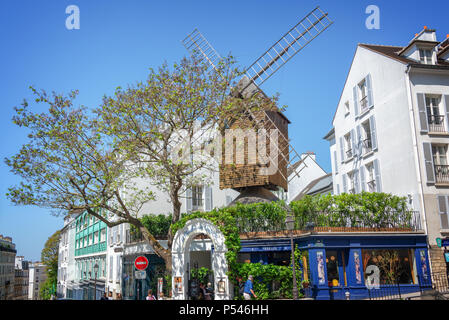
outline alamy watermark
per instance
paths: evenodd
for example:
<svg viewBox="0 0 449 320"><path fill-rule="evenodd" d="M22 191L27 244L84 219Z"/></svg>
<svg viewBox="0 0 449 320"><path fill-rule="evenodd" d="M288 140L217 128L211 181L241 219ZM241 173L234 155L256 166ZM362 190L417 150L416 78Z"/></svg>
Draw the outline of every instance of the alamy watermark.
<svg viewBox="0 0 449 320"><path fill-rule="evenodd" d="M380 28L380 10L378 6L374 5L370 5L366 8L365 13L370 15L366 18L365 24L366 28L370 30L374 30L372 29L379 30Z"/></svg>
<svg viewBox="0 0 449 320"><path fill-rule="evenodd" d="M66 18L65 23L65 25L68 30L71 30L76 29L76 30L80 29L80 11L78 6L74 5L70 5L66 7L65 13L70 15Z"/></svg>

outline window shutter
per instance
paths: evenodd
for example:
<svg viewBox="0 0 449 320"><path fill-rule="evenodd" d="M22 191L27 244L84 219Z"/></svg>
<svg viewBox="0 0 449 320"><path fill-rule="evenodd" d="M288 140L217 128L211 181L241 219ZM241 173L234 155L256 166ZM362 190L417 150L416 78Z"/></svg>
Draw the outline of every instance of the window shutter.
<svg viewBox="0 0 449 320"><path fill-rule="evenodd" d="M205 189L205 210L207 211L211 211L213 209L212 202L212 188L208 186Z"/></svg>
<svg viewBox="0 0 449 320"><path fill-rule="evenodd" d="M448 214L448 196L438 196L438 205L440 218L441 224L441 228L444 229L449 229Z"/></svg>
<svg viewBox="0 0 449 320"><path fill-rule="evenodd" d="M377 141L377 137L376 126L374 116L371 116L369 119L370 128L371 132L371 138L372 150L377 150L378 146Z"/></svg>
<svg viewBox="0 0 449 320"><path fill-rule="evenodd" d="M359 180L359 170L355 170L357 171L354 171L354 178L353 176L354 182L354 189L356 194L359 193L360 193Z"/></svg>
<svg viewBox="0 0 449 320"><path fill-rule="evenodd" d="M425 103L425 98L424 94L420 93L418 93L417 96L418 104L419 118L420 122L421 132L428 132L428 118L427 111Z"/></svg>
<svg viewBox="0 0 449 320"><path fill-rule="evenodd" d="M341 163L343 163L345 159L344 144L344 138L342 137L340 137L340 142L341 158Z"/></svg>
<svg viewBox="0 0 449 320"><path fill-rule="evenodd" d="M186 188L186 210L187 212L191 212L192 210L192 191L189 187L187 190Z"/></svg>
<svg viewBox="0 0 449 320"><path fill-rule="evenodd" d="M347 185L346 178L346 174L344 174L342 178L343 180L343 193L347 193Z"/></svg>
<svg viewBox="0 0 449 320"><path fill-rule="evenodd" d="M362 155L363 151L363 145L362 141L361 130L360 125L357 125L356 129L357 133L357 137L356 141L357 147L357 155L360 156Z"/></svg>
<svg viewBox="0 0 449 320"><path fill-rule="evenodd" d="M338 172L338 164L337 157L337 153L338 152L334 151L334 158L335 174L339 173Z"/></svg>
<svg viewBox="0 0 449 320"><path fill-rule="evenodd" d="M359 104L358 91L358 87L357 85L353 87L353 97L354 113L356 118L358 117L359 113Z"/></svg>
<svg viewBox="0 0 449 320"><path fill-rule="evenodd" d="M373 163L374 169L376 187L376 191L378 192L382 192L381 176L379 163L378 159L375 159Z"/></svg>
<svg viewBox="0 0 449 320"><path fill-rule="evenodd" d="M365 81L367 89L368 109L369 108L373 107L374 103L373 99L372 82L371 74L367 74L369 75L365 78Z"/></svg>
<svg viewBox="0 0 449 320"><path fill-rule="evenodd" d="M362 191L366 191L365 188L366 181L365 180L365 167L363 166L361 166L360 171L361 190Z"/></svg>
<svg viewBox="0 0 449 320"><path fill-rule="evenodd" d="M351 142L352 148L352 156L354 157L356 154L356 142L355 131L353 128L350 133Z"/></svg>
<svg viewBox="0 0 449 320"><path fill-rule="evenodd" d="M444 110L446 114L446 132L449 132L449 95L443 95L442 98L445 108Z"/></svg>
<svg viewBox="0 0 449 320"><path fill-rule="evenodd" d="M432 152L432 147L430 143L425 142L423 145L424 152L425 166L427 178L427 182L430 183L435 183L435 175L433 159Z"/></svg>

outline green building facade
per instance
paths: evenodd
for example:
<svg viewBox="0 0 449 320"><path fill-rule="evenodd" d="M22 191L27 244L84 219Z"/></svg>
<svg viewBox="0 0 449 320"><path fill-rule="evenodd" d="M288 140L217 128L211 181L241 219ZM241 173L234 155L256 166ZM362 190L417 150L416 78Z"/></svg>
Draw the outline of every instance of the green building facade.
<svg viewBox="0 0 449 320"><path fill-rule="evenodd" d="M103 222L85 212L76 217L75 226L75 278L78 283L85 284L81 294L76 298L86 300L90 300L94 298L94 291L91 282L95 280L95 285L97 289L96 295L98 299L104 289L104 282L106 278L107 268L106 264L107 244L107 225ZM96 275L94 266L98 264L98 271Z"/></svg>

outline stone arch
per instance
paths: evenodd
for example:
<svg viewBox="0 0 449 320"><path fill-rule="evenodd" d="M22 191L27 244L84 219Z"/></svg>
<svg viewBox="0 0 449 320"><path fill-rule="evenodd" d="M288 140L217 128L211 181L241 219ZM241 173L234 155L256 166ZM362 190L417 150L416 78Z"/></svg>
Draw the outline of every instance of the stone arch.
<svg viewBox="0 0 449 320"><path fill-rule="evenodd" d="M192 219L187 222L185 226L176 233L173 241L172 250L172 297L176 300L186 300L188 287L187 263L190 259L190 254L189 249L191 243L196 236L200 234L206 234L211 239L213 244L212 257L212 267L214 274L214 278L215 300L231 300L231 285L227 276L228 266L225 254L227 250L225 243L225 237L218 227L210 221L206 219ZM220 280L224 286L224 293L218 290ZM178 289L174 280L180 280L181 285L181 289Z"/></svg>

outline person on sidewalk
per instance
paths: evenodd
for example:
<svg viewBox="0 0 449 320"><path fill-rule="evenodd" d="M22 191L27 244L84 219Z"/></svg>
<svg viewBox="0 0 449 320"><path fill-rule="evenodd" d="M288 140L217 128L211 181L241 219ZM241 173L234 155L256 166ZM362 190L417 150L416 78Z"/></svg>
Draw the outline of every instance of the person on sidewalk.
<svg viewBox="0 0 449 320"><path fill-rule="evenodd" d="M109 300L106 292L104 292L104 293L100 300Z"/></svg>
<svg viewBox="0 0 449 320"><path fill-rule="evenodd" d="M148 292L148 296L147 294L146 300L156 300L156 299L152 292L152 289L149 289Z"/></svg>
<svg viewBox="0 0 449 320"><path fill-rule="evenodd" d="M251 296L252 296L257 299L257 297L254 292L253 289L253 276L249 274L248 279L245 284L244 291L243 295L245 300L251 300Z"/></svg>

